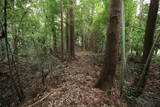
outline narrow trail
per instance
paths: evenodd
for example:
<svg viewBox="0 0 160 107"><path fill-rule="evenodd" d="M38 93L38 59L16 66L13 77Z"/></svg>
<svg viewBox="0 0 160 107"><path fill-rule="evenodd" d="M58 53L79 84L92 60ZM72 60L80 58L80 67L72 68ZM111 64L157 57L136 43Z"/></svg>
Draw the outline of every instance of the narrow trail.
<svg viewBox="0 0 160 107"><path fill-rule="evenodd" d="M58 84L56 88L52 88L51 90L51 94L48 95L43 101L39 102L33 106L28 106L31 107L123 107L117 105L122 105L122 104L119 97L118 97L117 93L114 93L110 96L107 95L106 92L102 91L99 89L94 88L94 86L99 77L100 72L100 67L96 66L98 65L93 65L91 53L87 52L76 52L76 59L73 61L68 63L65 68L63 72L62 71L58 77Z"/></svg>
<svg viewBox="0 0 160 107"><path fill-rule="evenodd" d="M75 85L80 85L88 87L94 87L94 85L96 82L98 78L99 73L100 72L96 71L96 66L91 65L93 64L91 61L90 53L86 52L78 52L76 53L77 57L76 55L76 60L75 60L68 64L68 66L66 70L70 72L68 72L64 73L64 74L63 78L66 82L71 83Z"/></svg>

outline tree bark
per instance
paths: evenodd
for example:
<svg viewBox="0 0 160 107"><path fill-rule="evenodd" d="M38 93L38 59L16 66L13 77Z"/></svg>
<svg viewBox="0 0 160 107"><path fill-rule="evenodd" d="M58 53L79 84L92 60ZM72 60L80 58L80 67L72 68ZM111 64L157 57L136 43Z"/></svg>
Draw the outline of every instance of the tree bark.
<svg viewBox="0 0 160 107"><path fill-rule="evenodd" d="M55 54L57 54L57 39L56 32L56 28L54 28L56 27L52 28L53 36L53 49Z"/></svg>
<svg viewBox="0 0 160 107"><path fill-rule="evenodd" d="M75 39L74 41L75 35L74 22L74 9L72 6L69 10L69 15L70 19L69 17L70 21L70 26L69 24L70 28L69 26L70 30L70 57L75 57L75 49L74 44L75 46ZM75 5L74 4L73 0L71 0L70 3L71 6Z"/></svg>
<svg viewBox="0 0 160 107"><path fill-rule="evenodd" d="M69 45L70 47L69 42L69 19L68 21L69 17L69 13L67 8L66 15L66 44L67 56L68 58L69 50L70 50Z"/></svg>
<svg viewBox="0 0 160 107"><path fill-rule="evenodd" d="M144 88L146 84L147 77L148 73L148 67L152 58L156 44L158 41L159 36L160 38L160 34L158 35L157 36L152 46L148 56L145 64L143 68L143 70L140 76L140 78L137 84L135 92L137 93L133 94L137 96L135 97L137 97L142 94Z"/></svg>
<svg viewBox="0 0 160 107"><path fill-rule="evenodd" d="M140 9L139 18L139 23L141 26L141 22L143 14L143 4L144 0L140 0L139 3L140 8L139 11Z"/></svg>
<svg viewBox="0 0 160 107"><path fill-rule="evenodd" d="M5 38L6 50L8 62L9 68L9 73L11 82L11 86L12 85L14 89L12 89L12 90L16 89L15 90L20 102L23 101L24 97L24 95L21 85L19 84L20 87L19 88L14 77L13 71L11 67L12 66L13 56L12 57L12 62L10 59L9 50L8 35L8 24L7 17L8 19L7 15L8 17L7 12L7 8L8 4L7 0L4 0L4 33L5 37L4 35ZM20 81L18 76L18 78L19 83Z"/></svg>
<svg viewBox="0 0 160 107"><path fill-rule="evenodd" d="M86 50L85 49L84 38L84 32L83 31L85 30L82 30L82 36L81 34L82 39L81 44L82 42L82 51Z"/></svg>
<svg viewBox="0 0 160 107"><path fill-rule="evenodd" d="M141 95L146 84L147 77L149 69L149 67L152 56L154 50L155 44L158 39L158 35L156 40L153 46L154 33L156 24L156 22L157 16L159 4L159 0L151 0L151 1L148 14L148 18L146 27L145 31L144 40L144 44L143 57L142 62L144 65L143 72L142 72L139 80L137 82L136 80L134 84L136 84L135 97L137 97Z"/></svg>
<svg viewBox="0 0 160 107"><path fill-rule="evenodd" d="M107 33L107 39L106 46L105 57L104 61L105 60L104 64L103 69L100 76L101 76L99 80L96 85L96 87L101 89L105 91L106 90L108 90L112 88L113 84L113 80L115 75L117 62L118 56L119 41L120 33L120 24L121 8L121 0L111 0L110 6L110 10L109 25Z"/></svg>
<svg viewBox="0 0 160 107"><path fill-rule="evenodd" d="M61 58L63 61L64 53L64 38L63 27L64 29L63 22L63 0L61 0Z"/></svg>
<svg viewBox="0 0 160 107"><path fill-rule="evenodd" d="M150 6L148 14L148 18L146 27L145 31L144 40L144 44L143 57L143 61L141 61L145 64L148 57L150 51L153 44L154 33L156 24L158 10L159 4L159 0L151 0Z"/></svg>

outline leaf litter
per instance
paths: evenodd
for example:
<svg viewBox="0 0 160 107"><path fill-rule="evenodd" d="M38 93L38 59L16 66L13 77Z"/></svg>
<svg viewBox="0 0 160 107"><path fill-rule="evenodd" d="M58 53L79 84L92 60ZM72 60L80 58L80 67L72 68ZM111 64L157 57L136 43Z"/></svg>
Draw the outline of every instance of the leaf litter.
<svg viewBox="0 0 160 107"><path fill-rule="evenodd" d="M47 93L51 92L51 94L47 96L44 100L38 103L34 104L31 104L34 106L28 106L31 107L127 107L127 105L126 105L121 97L119 97L119 89L118 85L117 85L112 89L113 91L111 95L107 95L107 93L96 88L94 88L94 86L98 79L99 79L100 69L99 65L94 64L94 66L93 67L92 56L87 52L78 52L75 60L65 64L67 64L64 70L60 73L59 72L58 80L58 84L56 88L51 88L49 92ZM118 84L116 80L115 79L115 84ZM53 74L52 77L55 77L53 76L58 74ZM37 101L40 99L41 99L40 97Z"/></svg>

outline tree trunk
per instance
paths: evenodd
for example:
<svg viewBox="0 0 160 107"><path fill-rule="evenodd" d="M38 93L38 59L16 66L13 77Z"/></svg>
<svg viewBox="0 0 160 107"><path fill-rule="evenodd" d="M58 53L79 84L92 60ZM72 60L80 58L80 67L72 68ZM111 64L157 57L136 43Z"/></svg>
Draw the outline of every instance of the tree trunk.
<svg viewBox="0 0 160 107"><path fill-rule="evenodd" d="M15 80L12 68L13 57L12 55L12 59L11 61L10 56L9 52L10 52L8 40L8 28L7 13L7 8L8 4L7 0L4 0L4 33L5 37L4 35L5 38L6 50L8 62L9 68L9 72L11 83L11 84L14 89L12 89L12 90L16 89L15 90L20 102L23 101L24 97L24 94L20 83L17 85L16 78ZM20 82L19 76L20 75L16 75L18 76L18 82ZM15 65L14 66L15 68ZM16 68L15 69L16 71Z"/></svg>
<svg viewBox="0 0 160 107"><path fill-rule="evenodd" d="M106 52L105 50L105 60L104 64L103 69L100 76L101 76L100 80L97 82L96 87L101 89L105 91L106 90L108 90L112 88L114 76L115 76L117 62L118 56L119 41L120 33L120 24L121 8L121 0L111 0L110 10L109 25L107 33Z"/></svg>
<svg viewBox="0 0 160 107"><path fill-rule="evenodd" d="M121 74L120 72L121 76L120 75L121 79L121 94L122 96L123 88L123 82L126 76L125 73L126 75L126 42L125 27L125 7L124 0L122 0L121 7L121 27L122 25L121 32Z"/></svg>
<svg viewBox="0 0 160 107"><path fill-rule="evenodd" d="M70 27L70 57L75 57L75 47L74 49L75 42L74 37L75 39L75 35L74 22L74 9L72 6L69 10L69 15L70 23L69 27L70 25L69 29ZM71 0L70 3L71 6L75 5L74 4L73 0Z"/></svg>
<svg viewBox="0 0 160 107"><path fill-rule="evenodd" d="M160 34L158 35L157 36L152 46L148 56L145 64L143 68L143 70L140 76L138 83L136 84L136 88L134 96L135 94L136 96L137 97L142 94L144 88L146 84L147 77L148 73L148 67L152 58L156 44L158 41L159 36L160 38Z"/></svg>
<svg viewBox="0 0 160 107"><path fill-rule="evenodd" d="M1 53L0 57L1 55L0 61L3 61L6 57L5 49L4 40L2 40L4 39L0 40L0 55Z"/></svg>
<svg viewBox="0 0 160 107"><path fill-rule="evenodd" d="M81 34L82 39L81 44L82 42L82 46L80 47L82 47L82 51L86 50L85 49L84 36L84 32L82 30L82 36Z"/></svg>
<svg viewBox="0 0 160 107"><path fill-rule="evenodd" d="M17 30L15 25L14 24L12 28L13 30L13 44L12 44L14 51L13 52L15 59L16 62L18 59L18 35Z"/></svg>
<svg viewBox="0 0 160 107"><path fill-rule="evenodd" d="M157 16L159 4L159 0L151 0L151 1L148 14L148 18L146 27L145 31L144 40L144 45L143 56L143 60L142 60L144 65L143 72L142 72L139 80L137 81L135 81L136 87L135 94L133 95L137 95L134 97L137 97L142 94L144 87L145 87L147 78L146 78L148 74L149 67L152 56L156 42L158 39L158 35L156 40L153 46L154 33L156 24L156 22Z"/></svg>
<svg viewBox="0 0 160 107"><path fill-rule="evenodd" d="M142 23L141 22L143 14L143 4L144 0L140 0L139 3L140 8L138 9L140 10L139 17L139 21L140 27Z"/></svg>
<svg viewBox="0 0 160 107"><path fill-rule="evenodd" d="M63 27L64 29L63 24L63 0L61 0L61 58L63 61L64 53L64 38L63 33L64 35L63 31Z"/></svg>
<svg viewBox="0 0 160 107"><path fill-rule="evenodd" d="M53 35L53 49L55 54L57 54L57 39L56 32L56 28L54 28L52 29Z"/></svg>
<svg viewBox="0 0 160 107"><path fill-rule="evenodd" d="M148 14L148 18L146 27L145 32L144 39L144 43L143 58L143 63L145 64L148 57L150 51L153 44L154 33L155 29L157 16L159 4L159 0L151 0L150 6Z"/></svg>
<svg viewBox="0 0 160 107"><path fill-rule="evenodd" d="M68 21L69 17L69 13L67 8L66 17L66 46L67 56L68 58L69 50L70 50L69 45L70 47L69 42L69 19Z"/></svg>

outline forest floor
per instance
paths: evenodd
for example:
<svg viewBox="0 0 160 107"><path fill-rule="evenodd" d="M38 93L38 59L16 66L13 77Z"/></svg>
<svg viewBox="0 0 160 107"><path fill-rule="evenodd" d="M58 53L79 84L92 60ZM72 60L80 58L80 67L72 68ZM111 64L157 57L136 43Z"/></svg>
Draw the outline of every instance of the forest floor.
<svg viewBox="0 0 160 107"><path fill-rule="evenodd" d="M146 84L144 88L143 92L136 100L135 98L137 105L138 103L138 107L160 107L160 61L156 60L158 61L152 61L149 68L148 74L146 78L147 78ZM129 76L128 80L129 84L133 84L138 77L139 79L141 72L142 74L142 66L139 60L141 59L139 57L138 60L136 59L138 58L134 58L134 60L137 60L137 61L128 61L128 71L127 71L129 75ZM157 103L158 103L158 106L152 106Z"/></svg>
<svg viewBox="0 0 160 107"><path fill-rule="evenodd" d="M56 81L56 85L55 87L53 83L53 87L50 88L48 92L39 98L34 101L29 102L29 104L26 103L26 104L22 106L35 107L109 107L125 107L126 105L123 101L119 96L119 88L116 81L113 83L115 83L115 87L113 88L113 92L111 95L107 95L106 92L102 91L99 89L94 88L95 83L96 83L99 78L99 76L101 68L99 62L95 62L95 58L97 58L97 57L88 52L76 52L76 59L71 62L65 64L64 70L63 70L59 73L60 72L55 73L55 71L46 78L52 78L52 81Z"/></svg>
<svg viewBox="0 0 160 107"><path fill-rule="evenodd" d="M19 107L127 107L127 102L122 98L120 96L120 84L116 78L114 81L114 86L110 95L105 92L100 90L101 89L94 88L95 83L97 82L100 77L100 72L102 67L103 59L103 55L99 55L83 51L85 52L76 52L76 57L73 61L69 62L62 62L58 60L50 67L43 69L46 74L44 85L42 82L42 77L41 72L29 72L29 64L23 57L18 64L19 66L20 75L22 79L22 83L24 88L25 97L25 101ZM150 67L150 70L146 86L143 94L139 97L138 101L145 104L150 103L151 99L160 99L160 62L153 62ZM134 79L135 72L140 72L139 69L133 61L129 66L129 72L131 72L130 76ZM0 79L0 90L9 89L8 84L8 80L7 83L2 82L6 86L2 87L1 80L2 79L4 82L5 78L1 78ZM6 72L8 68L5 64L0 63L1 72ZM8 98L16 99L12 94ZM13 106L18 107L14 103ZM48 58L44 57L45 61ZM132 78L130 82L133 82ZM7 103L7 101L9 100L5 99ZM1 103L0 106L1 107Z"/></svg>

